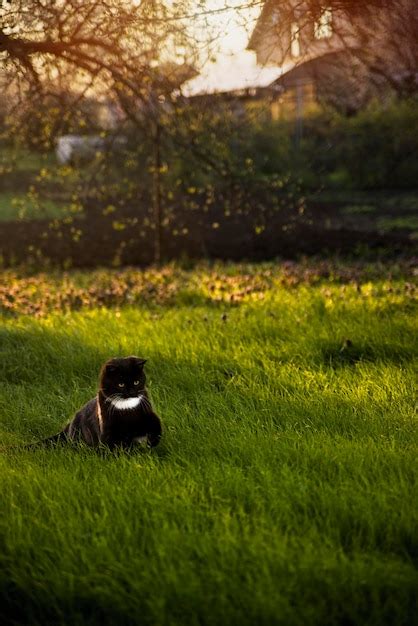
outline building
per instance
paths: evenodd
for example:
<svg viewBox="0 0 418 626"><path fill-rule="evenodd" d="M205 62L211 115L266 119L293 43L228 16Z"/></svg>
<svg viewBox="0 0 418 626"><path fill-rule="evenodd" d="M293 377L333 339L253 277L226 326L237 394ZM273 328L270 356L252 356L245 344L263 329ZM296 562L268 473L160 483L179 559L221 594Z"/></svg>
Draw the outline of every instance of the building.
<svg viewBox="0 0 418 626"><path fill-rule="evenodd" d="M411 77L417 77L417 45L418 13L415 0L399 0L395 11L389 8L390 2L377 7L375 2L354 3L355 8L347 9L348 4L332 2L315 11L312 7L315 3L296 0L266 0L247 47L256 53L257 63L263 66L281 66L284 72L276 83L284 88L284 94L275 104L272 111L274 117L295 113L300 116L319 101L329 102L348 113L355 111L373 97L379 97Z"/></svg>

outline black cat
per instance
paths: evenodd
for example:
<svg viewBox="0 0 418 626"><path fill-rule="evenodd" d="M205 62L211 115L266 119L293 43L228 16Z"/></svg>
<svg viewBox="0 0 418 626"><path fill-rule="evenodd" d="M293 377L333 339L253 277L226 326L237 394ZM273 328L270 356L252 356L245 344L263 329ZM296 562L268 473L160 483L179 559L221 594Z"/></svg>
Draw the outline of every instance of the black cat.
<svg viewBox="0 0 418 626"><path fill-rule="evenodd" d="M146 379L144 371L146 360L133 356L123 358L112 358L103 365L100 375L98 394L81 408L63 431L41 442L48 443L72 441L80 441L94 447L104 445L110 448L119 447L127 448L138 442L146 442L149 447L154 447L159 443L162 433L162 425L160 419L153 411L145 386Z"/></svg>

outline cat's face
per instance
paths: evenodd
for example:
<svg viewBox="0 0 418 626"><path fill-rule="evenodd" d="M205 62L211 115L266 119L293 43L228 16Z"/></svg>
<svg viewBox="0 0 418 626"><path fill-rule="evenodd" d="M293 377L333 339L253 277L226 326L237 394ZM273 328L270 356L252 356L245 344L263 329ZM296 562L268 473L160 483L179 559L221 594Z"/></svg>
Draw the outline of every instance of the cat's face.
<svg viewBox="0 0 418 626"><path fill-rule="evenodd" d="M144 371L145 360L138 357L132 356L124 358L113 358L106 362L102 369L100 380L100 387L105 396L118 408L133 408L138 405L143 395L146 379Z"/></svg>

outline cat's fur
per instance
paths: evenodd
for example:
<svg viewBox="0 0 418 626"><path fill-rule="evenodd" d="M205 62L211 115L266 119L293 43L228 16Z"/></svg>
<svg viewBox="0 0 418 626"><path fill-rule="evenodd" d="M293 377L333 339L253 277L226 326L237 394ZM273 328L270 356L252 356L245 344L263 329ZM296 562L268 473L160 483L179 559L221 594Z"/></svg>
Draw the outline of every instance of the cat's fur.
<svg viewBox="0 0 418 626"><path fill-rule="evenodd" d="M145 441L149 447L154 447L159 443L162 433L162 425L160 419L153 410L145 386L146 379L144 371L145 359L133 356L123 358L113 358L107 361L102 368L99 380L99 389L96 397L87 402L75 415L69 424L58 434L46 439L43 443L74 441L83 442L94 447L104 445L110 448L119 447L127 448L138 441Z"/></svg>

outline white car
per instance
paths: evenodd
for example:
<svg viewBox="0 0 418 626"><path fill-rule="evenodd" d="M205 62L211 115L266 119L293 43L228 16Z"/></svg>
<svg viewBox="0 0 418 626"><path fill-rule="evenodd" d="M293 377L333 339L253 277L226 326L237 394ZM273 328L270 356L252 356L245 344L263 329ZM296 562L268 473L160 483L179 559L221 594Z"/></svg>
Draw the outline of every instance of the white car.
<svg viewBox="0 0 418 626"><path fill-rule="evenodd" d="M74 163L93 160L98 152L110 151L115 147L123 147L126 143L126 138L121 136L115 137L87 136L75 135L65 135L58 138L56 142L56 153L57 159L60 164L72 164Z"/></svg>

